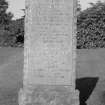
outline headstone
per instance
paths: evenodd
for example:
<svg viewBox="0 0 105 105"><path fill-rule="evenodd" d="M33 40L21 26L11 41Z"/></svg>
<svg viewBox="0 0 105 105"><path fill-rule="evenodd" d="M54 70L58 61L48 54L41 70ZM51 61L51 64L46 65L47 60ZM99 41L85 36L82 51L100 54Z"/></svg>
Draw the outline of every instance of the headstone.
<svg viewBox="0 0 105 105"><path fill-rule="evenodd" d="M76 0L26 0L26 10L25 31L25 37L24 58L24 62L23 85L23 89L20 90L19 95L19 105L79 105L78 92L75 88L75 58L76 54L75 49L75 41L76 21L75 17L76 7Z"/></svg>

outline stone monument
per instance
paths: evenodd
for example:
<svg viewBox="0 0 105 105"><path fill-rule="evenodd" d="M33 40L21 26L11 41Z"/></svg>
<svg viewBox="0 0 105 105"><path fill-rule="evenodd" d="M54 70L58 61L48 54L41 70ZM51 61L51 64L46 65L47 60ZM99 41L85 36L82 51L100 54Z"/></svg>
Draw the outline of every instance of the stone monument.
<svg viewBox="0 0 105 105"><path fill-rule="evenodd" d="M24 55L24 62L23 83L23 88L20 90L19 95L19 105L79 105L79 94L77 90L75 90L75 63L76 53L75 49L76 45L75 46L76 25L76 20L75 16L76 8L76 0L26 0L26 9L25 30L25 34Z"/></svg>

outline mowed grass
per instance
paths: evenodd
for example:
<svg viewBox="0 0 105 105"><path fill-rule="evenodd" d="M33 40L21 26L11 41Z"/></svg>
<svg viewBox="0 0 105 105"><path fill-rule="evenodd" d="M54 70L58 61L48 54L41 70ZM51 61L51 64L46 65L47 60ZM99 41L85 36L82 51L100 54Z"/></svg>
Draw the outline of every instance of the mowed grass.
<svg viewBox="0 0 105 105"><path fill-rule="evenodd" d="M23 53L23 49L21 48L0 48L0 105L18 105L18 92L19 90L22 86L22 76L23 74L22 75L23 71L22 73L23 67L23 62L24 58Z"/></svg>
<svg viewBox="0 0 105 105"><path fill-rule="evenodd" d="M77 58L76 62L77 60L76 67L76 74L77 78L88 77L98 77L103 80L104 78L105 80L105 49L94 49L86 50L88 49L84 49L82 50L77 50Z"/></svg>
<svg viewBox="0 0 105 105"><path fill-rule="evenodd" d="M24 57L23 54L23 48L0 48L0 105L18 105L18 92L19 90L22 86L23 64ZM101 77L99 78L104 79L105 77L105 49L97 49L95 50L77 50L77 57L76 74L77 78L88 77Z"/></svg>

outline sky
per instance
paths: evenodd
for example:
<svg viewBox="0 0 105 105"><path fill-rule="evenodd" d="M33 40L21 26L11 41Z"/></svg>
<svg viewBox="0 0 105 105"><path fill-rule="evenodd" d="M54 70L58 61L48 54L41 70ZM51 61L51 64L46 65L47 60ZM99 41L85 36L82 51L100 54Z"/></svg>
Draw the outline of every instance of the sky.
<svg viewBox="0 0 105 105"><path fill-rule="evenodd" d="M25 0L5 0L8 1L9 5L9 7L8 11L12 12L14 15L14 19L20 18L20 17L24 15L24 12L20 9L25 9Z"/></svg>
<svg viewBox="0 0 105 105"><path fill-rule="evenodd" d="M98 1L103 1L101 2L105 1L105 0L79 0L82 7L82 11L83 10L90 6L89 3L94 3Z"/></svg>
<svg viewBox="0 0 105 105"><path fill-rule="evenodd" d="M8 11L11 11L14 15L14 19L20 18L20 17L24 15L24 12L20 9L25 9L25 0L5 0L9 2L9 7ZM82 7L82 9L87 9L85 8L89 7L89 3L91 2L95 3L96 1L100 1L98 0L79 0ZM105 0L99 0L101 1L105 1Z"/></svg>

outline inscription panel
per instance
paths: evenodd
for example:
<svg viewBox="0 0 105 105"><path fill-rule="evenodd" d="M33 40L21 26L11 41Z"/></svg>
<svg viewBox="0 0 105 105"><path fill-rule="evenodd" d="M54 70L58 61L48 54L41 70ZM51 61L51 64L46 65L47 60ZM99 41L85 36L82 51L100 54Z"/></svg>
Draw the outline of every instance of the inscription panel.
<svg viewBox="0 0 105 105"><path fill-rule="evenodd" d="M35 0L31 8L32 8L31 12L33 13L32 15L31 29L30 40L28 41L29 45L29 51L30 49L29 56L29 60L27 69L29 69L26 76L27 76L27 82L31 84L38 84L57 85L72 85L72 60L72 37L73 31L72 27L73 19L73 1L67 0Z"/></svg>

